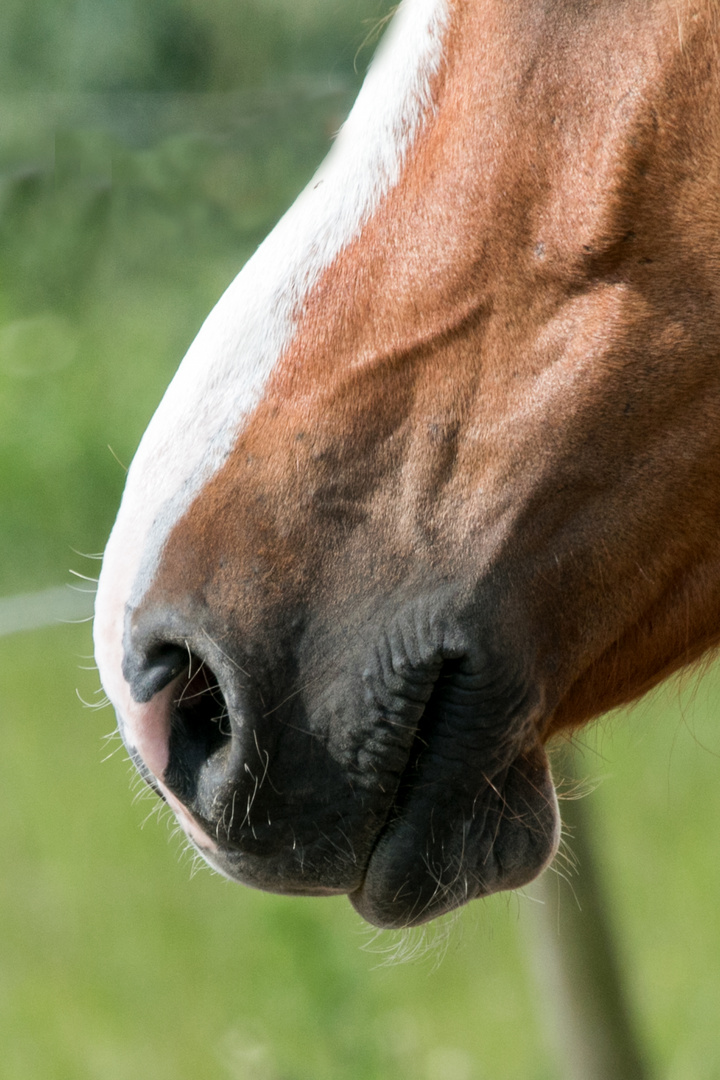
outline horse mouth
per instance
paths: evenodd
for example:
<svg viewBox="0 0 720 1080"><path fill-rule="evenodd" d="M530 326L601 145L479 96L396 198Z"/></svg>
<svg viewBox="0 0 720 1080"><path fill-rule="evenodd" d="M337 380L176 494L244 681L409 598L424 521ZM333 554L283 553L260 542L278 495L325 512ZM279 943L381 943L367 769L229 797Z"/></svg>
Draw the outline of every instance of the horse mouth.
<svg viewBox="0 0 720 1080"><path fill-rule="evenodd" d="M366 921L383 928L404 928L428 922L471 901L502 890L518 888L535 878L553 859L559 840L559 821L555 793L544 752L538 744L522 754L500 774L492 778L481 776L473 784L459 783L447 790L440 775L437 783L423 789L422 783L406 784L375 844L361 886L349 895L350 902Z"/></svg>
<svg viewBox="0 0 720 1080"><path fill-rule="evenodd" d="M436 674L432 690L417 721L414 739L385 823L377 835L360 887L350 892L351 903L366 920L378 926L400 928L424 923L468 902L501 890L520 887L538 875L554 857L559 841L559 813L548 761L538 736L539 701L531 686L513 675L501 664L488 664L486 657L464 653L444 658Z"/></svg>
<svg viewBox="0 0 720 1080"><path fill-rule="evenodd" d="M402 747L394 745L386 776L370 794L335 808L316 791L304 800L296 790L284 807L281 802L289 780L278 776L255 731L255 760L249 761L237 730L242 727L212 667L191 654L185 671L176 680L171 710L169 759L163 782L217 847L202 854L228 877L272 891L295 895L345 894L364 919L383 928L417 925L491 892L520 886L535 877L553 857L558 843L557 808L546 756L537 740L527 739L528 725L509 739L505 712L523 710L517 695L489 720L470 722L467 712L478 714L477 680L460 659L441 663L428 701L410 689L398 713L414 723L400 724ZM487 701L494 697L486 682L481 691Z"/></svg>

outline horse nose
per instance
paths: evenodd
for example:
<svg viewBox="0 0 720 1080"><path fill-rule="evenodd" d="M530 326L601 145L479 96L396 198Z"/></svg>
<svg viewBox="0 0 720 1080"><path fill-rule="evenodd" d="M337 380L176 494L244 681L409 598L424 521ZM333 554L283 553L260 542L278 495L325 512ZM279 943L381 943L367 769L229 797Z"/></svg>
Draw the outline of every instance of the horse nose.
<svg viewBox="0 0 720 1080"><path fill-rule="evenodd" d="M127 627L124 642L123 673L133 700L133 705L124 719L128 738L152 773L196 817L205 818L218 788L226 782L233 764L227 751L232 741L232 726L228 704L217 673L217 664L210 666L210 659L194 647L190 637L179 642L175 625L176 640L169 639L171 632L155 623L151 626Z"/></svg>
<svg viewBox="0 0 720 1080"><path fill-rule="evenodd" d="M123 664L123 675L130 688L133 699L139 703L146 703L150 701L182 672L188 664L188 649L175 644L161 641L145 646L134 643L130 637L126 635L124 647Z"/></svg>

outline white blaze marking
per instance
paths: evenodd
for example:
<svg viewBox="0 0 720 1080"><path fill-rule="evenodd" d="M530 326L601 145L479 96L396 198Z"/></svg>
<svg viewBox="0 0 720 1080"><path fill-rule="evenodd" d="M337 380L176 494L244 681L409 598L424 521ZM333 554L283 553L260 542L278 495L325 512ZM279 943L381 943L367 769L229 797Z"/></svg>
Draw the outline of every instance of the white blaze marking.
<svg viewBox="0 0 720 1080"><path fill-rule="evenodd" d="M107 546L97 596L95 626L96 655L104 687L116 710L124 738L160 776L167 760L167 720L148 723L151 707L134 703L121 671L123 623L127 603L137 605L151 583L167 536L206 482L224 463L248 414L256 406L275 364L291 342L302 303L322 272L360 232L387 192L398 183L407 154L431 108L431 82L441 63L443 34L448 18L448 0L404 0L383 40L355 104L334 145L315 177L232 283L205 322L179 368L141 442L130 470L118 518Z"/></svg>

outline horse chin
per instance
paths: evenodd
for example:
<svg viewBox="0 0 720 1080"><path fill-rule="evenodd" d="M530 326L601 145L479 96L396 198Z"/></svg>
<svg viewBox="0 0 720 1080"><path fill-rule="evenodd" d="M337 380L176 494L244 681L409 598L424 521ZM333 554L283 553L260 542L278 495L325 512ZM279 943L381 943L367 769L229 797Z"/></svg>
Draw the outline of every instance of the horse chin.
<svg viewBox="0 0 720 1080"><path fill-rule="evenodd" d="M560 840L560 821L556 797L545 752L539 744L520 754L501 776L469 786L443 788L442 776L432 791L405 778L385 825L377 836L364 869L354 868L355 884L343 879L342 871L333 882L301 874L293 851L258 853L219 845L213 850L195 844L198 851L213 869L230 879L263 890L291 896L326 896L347 894L354 908L369 923L383 929L400 929L420 925L494 892L522 887L540 874L552 861Z"/></svg>
<svg viewBox="0 0 720 1080"><path fill-rule="evenodd" d="M503 890L519 888L537 877L552 861L560 840L560 822L556 796L544 750L538 745L520 755L501 776L479 784L471 800L468 792L411 790L405 810L394 815L377 840L361 886L348 897L364 920L381 928L406 928L426 923L473 900Z"/></svg>

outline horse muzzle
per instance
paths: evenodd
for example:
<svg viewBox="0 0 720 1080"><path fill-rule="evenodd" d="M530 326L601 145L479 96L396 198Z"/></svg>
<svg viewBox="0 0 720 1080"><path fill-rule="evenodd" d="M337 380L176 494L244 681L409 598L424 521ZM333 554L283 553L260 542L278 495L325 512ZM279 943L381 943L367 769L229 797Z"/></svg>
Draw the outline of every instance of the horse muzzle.
<svg viewBox="0 0 720 1080"><path fill-rule="evenodd" d="M310 895L346 893L363 918L383 928L421 924L474 898L521 885L535 877L553 857L559 838L557 804L545 754L540 741L541 695L513 666L477 646L461 621L438 615L436 603L407 604L391 621L363 623L362 633L341 635L347 644L339 658L307 669L301 646L275 645L271 664L259 662L230 645L240 637L217 626L201 631L165 610L127 615L122 671L133 701L120 728L147 781L170 803L185 831L213 867L232 878L269 891Z"/></svg>

